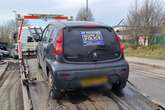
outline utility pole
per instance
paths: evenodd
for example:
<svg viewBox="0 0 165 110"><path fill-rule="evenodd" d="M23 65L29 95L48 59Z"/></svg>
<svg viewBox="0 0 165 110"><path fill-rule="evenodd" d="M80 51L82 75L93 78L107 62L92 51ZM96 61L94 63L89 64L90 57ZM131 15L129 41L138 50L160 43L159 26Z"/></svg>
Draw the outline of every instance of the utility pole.
<svg viewBox="0 0 165 110"><path fill-rule="evenodd" d="M11 11L14 13L15 19L14 18L15 24L15 28L14 32L16 32L18 26L17 19L17 11L15 10Z"/></svg>
<svg viewBox="0 0 165 110"><path fill-rule="evenodd" d="M88 20L88 0L86 0L86 20Z"/></svg>

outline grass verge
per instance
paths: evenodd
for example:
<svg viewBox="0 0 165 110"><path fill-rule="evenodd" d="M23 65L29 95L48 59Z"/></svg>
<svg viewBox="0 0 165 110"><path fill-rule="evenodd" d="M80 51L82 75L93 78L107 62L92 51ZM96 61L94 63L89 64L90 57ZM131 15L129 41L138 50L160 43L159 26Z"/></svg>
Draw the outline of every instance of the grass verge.
<svg viewBox="0 0 165 110"><path fill-rule="evenodd" d="M165 60L165 46L156 45L152 46L138 46L138 47L131 45L126 44L125 47L125 55L128 56L140 57L147 58L157 59L161 59Z"/></svg>

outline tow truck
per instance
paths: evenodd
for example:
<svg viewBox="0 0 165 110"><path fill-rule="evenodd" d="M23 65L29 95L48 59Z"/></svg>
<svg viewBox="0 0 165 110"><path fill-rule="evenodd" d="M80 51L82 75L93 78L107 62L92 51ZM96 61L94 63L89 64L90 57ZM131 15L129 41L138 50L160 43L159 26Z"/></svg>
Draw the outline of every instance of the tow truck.
<svg viewBox="0 0 165 110"><path fill-rule="evenodd" d="M19 30L18 33L18 43L21 42L20 44L22 49L22 51L21 49L23 55L27 56L31 56L31 55L35 56L36 54L36 47L40 37L41 37L43 29L44 29L44 25L41 24L45 24L50 21L57 20L69 20L69 17L62 15L46 14L30 14L28 15L22 16L21 18L17 19L17 22L19 26L18 29ZM38 20L42 20L42 23L37 23L32 24L32 25L28 22L31 22L29 21L34 22Z"/></svg>
<svg viewBox="0 0 165 110"><path fill-rule="evenodd" d="M78 91L74 93L70 93L65 95L63 99L57 100L49 98L50 94L49 91L48 93L49 87L47 81L43 75L41 70L40 70L35 66L37 62L36 58L28 59L23 55L23 48L21 39L23 38L22 33L24 21L34 19L47 19L40 16L28 15L29 16L24 16L22 20L21 19L20 27L18 33L18 48L20 75L21 73L21 82L23 97L23 102L24 110L165 110L164 106L163 108L160 104L155 103L149 99L136 88L132 83L128 81L128 85L124 91L120 93L116 93L115 91L111 91L103 90L103 94L98 90L93 89L93 91L89 90L83 91ZM68 17L64 16L56 16L54 17L50 16L54 19L55 18L59 20L68 20Z"/></svg>

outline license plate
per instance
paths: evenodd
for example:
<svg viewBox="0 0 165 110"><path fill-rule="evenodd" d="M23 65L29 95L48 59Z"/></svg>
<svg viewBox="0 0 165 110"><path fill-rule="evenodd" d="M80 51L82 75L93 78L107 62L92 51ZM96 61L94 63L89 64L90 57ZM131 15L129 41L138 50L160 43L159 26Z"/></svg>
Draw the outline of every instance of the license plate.
<svg viewBox="0 0 165 110"><path fill-rule="evenodd" d="M102 77L96 77L92 78L82 79L80 82L82 87L86 87L95 86L107 83L108 82L108 78L104 76Z"/></svg>

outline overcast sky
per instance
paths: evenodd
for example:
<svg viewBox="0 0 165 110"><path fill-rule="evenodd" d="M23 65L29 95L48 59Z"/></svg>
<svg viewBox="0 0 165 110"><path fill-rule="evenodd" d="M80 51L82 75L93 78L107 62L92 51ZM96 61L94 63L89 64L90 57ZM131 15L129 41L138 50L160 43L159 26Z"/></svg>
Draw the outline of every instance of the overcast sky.
<svg viewBox="0 0 165 110"><path fill-rule="evenodd" d="M30 13L45 13L58 14L62 14L75 17L77 13L80 8L85 6L85 1L87 0L1 0L0 5L0 18L1 16L0 24L1 24L10 19L14 19L14 15L13 10L17 11L17 13L27 14ZM116 24L123 18L125 18L131 6L131 4L133 4L135 0L89 0L89 6L92 11L93 14L96 21L104 22L105 23L111 25L111 26ZM143 0L138 0L139 2Z"/></svg>

